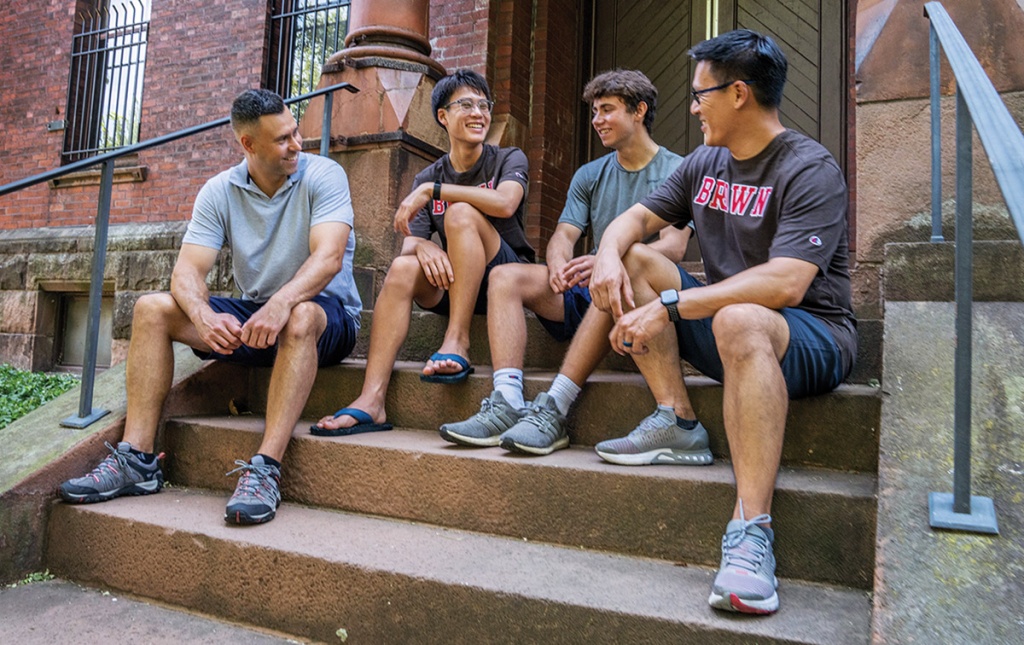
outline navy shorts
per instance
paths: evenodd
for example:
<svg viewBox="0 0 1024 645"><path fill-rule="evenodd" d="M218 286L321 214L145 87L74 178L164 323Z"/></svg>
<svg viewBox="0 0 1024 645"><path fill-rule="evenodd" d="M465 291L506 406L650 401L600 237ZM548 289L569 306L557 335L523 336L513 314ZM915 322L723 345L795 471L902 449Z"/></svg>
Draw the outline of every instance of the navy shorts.
<svg viewBox="0 0 1024 645"><path fill-rule="evenodd" d="M796 308L784 308L780 312L788 324L790 332L789 346L781 362L782 371L790 398L798 398L832 391L841 383L844 377L843 360L838 346L824 323L806 311ZM680 356L704 374L720 382L723 380L723 368L712 329L712 317L698 320L682 320L675 323ZM680 274L683 290L704 285L680 267Z"/></svg>
<svg viewBox="0 0 1024 645"><path fill-rule="evenodd" d="M318 295L310 300L322 308L327 316L327 326L318 341L318 366L322 367L337 364L347 357L354 347L358 331L355 320L347 314L340 300L326 296ZM229 355L225 355L210 351L193 349L194 354L204 360L217 360L253 366L272 366L276 357L277 345L263 349L257 349L242 345ZM261 308L262 304L240 299L211 296L209 304L216 313L227 313L235 316L242 325Z"/></svg>
<svg viewBox="0 0 1024 645"><path fill-rule="evenodd" d="M537 319L541 324L556 341L565 342L573 337L591 303L589 288L576 285L563 292L564 308L564 318L561 322L549 320L537 315Z"/></svg>
<svg viewBox="0 0 1024 645"><path fill-rule="evenodd" d="M485 268L474 309L474 314L481 315L487 315L487 291L489 274L494 267L504 264L517 263L522 263L526 261L521 259L509 245L502 239L497 254ZM445 316L449 316L450 303L448 290L444 290L441 300L435 306L423 309Z"/></svg>

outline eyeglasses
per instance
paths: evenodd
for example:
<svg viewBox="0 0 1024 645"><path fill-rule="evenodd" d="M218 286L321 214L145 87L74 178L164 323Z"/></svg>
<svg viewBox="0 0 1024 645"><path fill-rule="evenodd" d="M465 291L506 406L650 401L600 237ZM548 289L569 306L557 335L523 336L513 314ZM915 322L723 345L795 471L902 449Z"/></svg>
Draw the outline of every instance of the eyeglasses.
<svg viewBox="0 0 1024 645"><path fill-rule="evenodd" d="M493 101L485 99L476 100L468 99L463 99L455 101L443 106L443 109L450 109L454 106L458 106L463 114L471 114L475 107L483 114L489 114L494 104Z"/></svg>
<svg viewBox="0 0 1024 645"><path fill-rule="evenodd" d="M699 90L695 90L691 88L690 93L692 101L700 103L702 95L715 91L727 88L737 82L741 82L747 84L753 84L755 80L734 80L709 88Z"/></svg>

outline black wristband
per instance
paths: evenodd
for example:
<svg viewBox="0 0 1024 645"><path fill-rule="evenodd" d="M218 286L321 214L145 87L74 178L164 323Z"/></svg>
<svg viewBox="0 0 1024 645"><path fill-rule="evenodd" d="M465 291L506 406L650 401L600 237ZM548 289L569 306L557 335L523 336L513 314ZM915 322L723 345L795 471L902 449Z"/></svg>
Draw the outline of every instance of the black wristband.
<svg viewBox="0 0 1024 645"><path fill-rule="evenodd" d="M441 201L441 187L442 185L440 181L435 181L433 187L432 198L436 201Z"/></svg>

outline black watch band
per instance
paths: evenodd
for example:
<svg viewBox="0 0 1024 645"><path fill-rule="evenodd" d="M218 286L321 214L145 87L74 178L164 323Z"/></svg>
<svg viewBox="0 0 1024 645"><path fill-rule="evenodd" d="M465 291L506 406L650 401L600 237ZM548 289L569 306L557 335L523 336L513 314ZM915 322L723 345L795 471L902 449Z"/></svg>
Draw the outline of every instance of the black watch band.
<svg viewBox="0 0 1024 645"><path fill-rule="evenodd" d="M441 187L442 185L440 181L435 181L433 187L432 196L433 200L437 201L441 201Z"/></svg>

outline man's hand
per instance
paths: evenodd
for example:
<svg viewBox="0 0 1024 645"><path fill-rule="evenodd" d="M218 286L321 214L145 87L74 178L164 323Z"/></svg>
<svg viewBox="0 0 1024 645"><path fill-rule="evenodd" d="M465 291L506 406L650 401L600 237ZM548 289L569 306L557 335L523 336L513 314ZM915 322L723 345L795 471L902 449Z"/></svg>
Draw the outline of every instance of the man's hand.
<svg viewBox="0 0 1024 645"><path fill-rule="evenodd" d="M416 246L416 256L427 280L434 287L448 290L454 279L454 273L447 253L431 241L423 241Z"/></svg>
<svg viewBox="0 0 1024 645"><path fill-rule="evenodd" d="M617 321L610 332L609 338L612 349L621 355L631 354L642 355L648 352L647 342L662 332L669 323L668 312L659 300L654 300L641 307L624 314Z"/></svg>
<svg viewBox="0 0 1024 645"><path fill-rule="evenodd" d="M425 182L413 189L402 201L394 217L394 230L399 233L408 236L411 234L409 224L417 212L432 199L433 184Z"/></svg>
<svg viewBox="0 0 1024 645"><path fill-rule="evenodd" d="M291 308L278 302L272 297L268 302L263 305L241 328L240 338L242 343L255 349L265 349L276 344L279 332L287 323L291 313Z"/></svg>
<svg viewBox="0 0 1024 645"><path fill-rule="evenodd" d="M630 279L620 257L614 253L599 253L595 259L590 284L590 291L593 303L598 309L612 315L614 320L621 318L626 308L631 308L635 307Z"/></svg>
<svg viewBox="0 0 1024 645"><path fill-rule="evenodd" d="M595 255L587 254L575 258L566 263L562 270L562 281L566 289L579 285L585 287L589 285L595 261Z"/></svg>
<svg viewBox="0 0 1024 645"><path fill-rule="evenodd" d="M207 307L206 311L193 323L200 338L212 351L224 355L229 355L242 344L241 336L242 332L242 327L235 316L225 313L217 313Z"/></svg>

